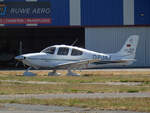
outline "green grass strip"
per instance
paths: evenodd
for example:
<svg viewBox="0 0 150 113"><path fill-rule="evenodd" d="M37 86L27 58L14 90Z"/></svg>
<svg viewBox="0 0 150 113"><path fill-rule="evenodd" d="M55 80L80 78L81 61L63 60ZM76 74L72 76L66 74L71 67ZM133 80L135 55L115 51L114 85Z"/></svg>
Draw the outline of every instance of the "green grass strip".
<svg viewBox="0 0 150 113"><path fill-rule="evenodd" d="M150 98L115 98L95 99L91 99L87 98L83 99L39 99L31 98L29 99L24 99L6 100L0 100L0 103L10 103L27 104L32 104L37 105L35 104L46 105L64 106L72 106L86 108L94 109L105 110L124 110L131 111L146 112L150 112Z"/></svg>

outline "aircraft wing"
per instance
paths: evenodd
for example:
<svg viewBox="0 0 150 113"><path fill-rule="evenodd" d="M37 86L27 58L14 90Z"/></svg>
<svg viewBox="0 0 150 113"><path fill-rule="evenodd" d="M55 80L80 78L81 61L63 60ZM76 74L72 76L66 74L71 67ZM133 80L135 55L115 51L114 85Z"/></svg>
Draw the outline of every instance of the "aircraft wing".
<svg viewBox="0 0 150 113"><path fill-rule="evenodd" d="M111 61L102 61L98 59L89 59L87 60L82 60L73 62L65 63L58 65L53 67L53 69L66 69L70 68L71 69L75 68L79 68L87 65L92 63L93 64L100 64L98 65L103 64L118 63L126 63L131 61L135 61L135 59L126 59Z"/></svg>
<svg viewBox="0 0 150 113"><path fill-rule="evenodd" d="M64 68L68 68L72 69L75 68L79 68L83 66L85 66L91 63L101 62L100 61L99 59L89 59L87 60L83 60L72 62L61 64L54 67L53 68L53 69Z"/></svg>

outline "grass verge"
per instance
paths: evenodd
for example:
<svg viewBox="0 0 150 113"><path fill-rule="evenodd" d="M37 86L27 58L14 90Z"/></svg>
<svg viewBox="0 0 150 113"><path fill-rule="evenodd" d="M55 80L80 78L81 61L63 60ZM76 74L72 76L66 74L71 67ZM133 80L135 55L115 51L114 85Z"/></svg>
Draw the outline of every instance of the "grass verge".
<svg viewBox="0 0 150 113"><path fill-rule="evenodd" d="M10 80L27 81L39 81L54 82L77 83L85 83L102 82L142 82L148 84L150 84L150 71L146 72L137 72L119 71L112 71L114 72L108 71L98 71L78 72L82 75L79 77L73 77L63 76L65 73L65 71L58 71L62 73L62 76L52 77L51 76L47 76L48 71L32 71L37 74L38 74L38 76L32 77L16 76L17 75L22 75L23 71L0 71L0 80Z"/></svg>
<svg viewBox="0 0 150 113"><path fill-rule="evenodd" d="M105 92L110 93L118 93L127 92L131 93L138 92L150 92L150 86L145 85L139 86L141 85L137 86L116 85L112 85L96 84L31 84L17 83L5 82L1 82L0 85L0 93L1 95L18 94L40 94L57 93L101 93Z"/></svg>
<svg viewBox="0 0 150 113"><path fill-rule="evenodd" d="M34 104L47 105L64 106L71 106L87 108L93 109L104 110L124 110L133 111L146 112L150 112L150 98L112 98L106 99L108 98L102 99L91 99L87 98L83 99L39 99L31 98L29 99L24 99L6 100L0 100L0 103L10 103L27 104Z"/></svg>
<svg viewBox="0 0 150 113"><path fill-rule="evenodd" d="M127 92L131 93L136 92L150 92L150 71L140 71L136 72L120 71L93 71L86 71L80 72L82 76L77 77L65 76L59 76L55 77L47 76L48 71L43 71L39 70L41 71L32 71L34 72L38 74L38 75L34 77L17 76L15 75L20 75L24 72L22 71L0 71L0 80L9 80L10 82L8 82L0 81L0 94L36 94L55 93L98 93L109 92L107 93L116 92ZM82 83L99 83L102 82L141 82L144 84L138 85L129 86L121 85L114 85L94 84L79 84ZM64 83L68 83L66 84L28 84L15 82L11 82L12 81L10 80L23 81L34 81L47 82ZM58 71L60 72L64 74L65 74L65 71Z"/></svg>

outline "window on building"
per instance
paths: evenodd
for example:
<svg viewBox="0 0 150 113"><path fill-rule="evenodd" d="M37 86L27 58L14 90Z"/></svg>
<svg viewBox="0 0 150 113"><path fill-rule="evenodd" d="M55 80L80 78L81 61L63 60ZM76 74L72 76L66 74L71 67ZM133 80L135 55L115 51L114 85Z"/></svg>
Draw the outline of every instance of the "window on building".
<svg viewBox="0 0 150 113"><path fill-rule="evenodd" d="M83 54L83 52L79 50L75 49L72 49L71 55L74 56L78 56Z"/></svg>
<svg viewBox="0 0 150 113"><path fill-rule="evenodd" d="M60 47L58 51L57 55L68 55L69 51L69 48L64 47Z"/></svg>

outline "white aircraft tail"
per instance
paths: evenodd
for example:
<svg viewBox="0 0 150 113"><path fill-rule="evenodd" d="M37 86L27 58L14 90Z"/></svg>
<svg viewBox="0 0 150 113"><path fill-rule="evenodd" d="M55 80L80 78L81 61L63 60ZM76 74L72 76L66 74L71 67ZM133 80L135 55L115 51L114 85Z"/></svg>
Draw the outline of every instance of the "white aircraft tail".
<svg viewBox="0 0 150 113"><path fill-rule="evenodd" d="M134 59L135 57L137 45L138 45L139 37L138 35L131 35L127 40L124 45L121 49L117 54L125 59Z"/></svg>

